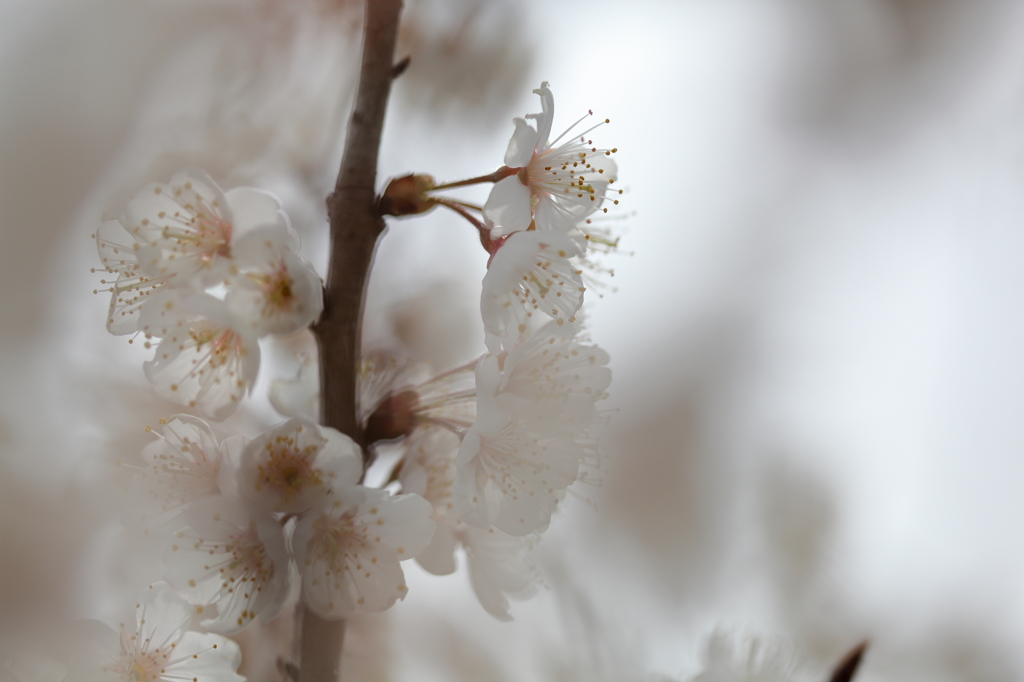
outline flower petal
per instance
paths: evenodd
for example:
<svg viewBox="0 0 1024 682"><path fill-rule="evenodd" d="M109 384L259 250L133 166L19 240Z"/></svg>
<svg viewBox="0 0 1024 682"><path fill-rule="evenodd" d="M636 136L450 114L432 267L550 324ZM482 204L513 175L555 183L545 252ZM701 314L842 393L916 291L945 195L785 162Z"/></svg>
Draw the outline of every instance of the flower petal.
<svg viewBox="0 0 1024 682"><path fill-rule="evenodd" d="M517 176L511 176L496 183L489 196L483 211L485 218L495 224L491 234L491 238L524 230L528 227L532 219L530 189L521 182Z"/></svg>

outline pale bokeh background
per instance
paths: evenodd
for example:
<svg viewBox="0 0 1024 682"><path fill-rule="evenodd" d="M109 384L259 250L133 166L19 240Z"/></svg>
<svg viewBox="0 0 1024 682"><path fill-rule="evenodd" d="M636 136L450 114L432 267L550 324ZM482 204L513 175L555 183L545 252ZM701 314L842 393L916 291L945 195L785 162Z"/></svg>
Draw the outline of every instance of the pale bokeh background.
<svg viewBox="0 0 1024 682"><path fill-rule="evenodd" d="M531 88L548 79L556 98L556 129L590 110L613 121L593 136L621 150L623 254L609 259L618 291L587 307L591 335L613 355L612 428L604 486L568 508L544 537L539 558L550 588L513 608L513 624L496 623L477 606L464 574L439 579L410 567L411 596L391 612L352 624L350 678L414 680L639 680L654 672L681 677L698 670L702 641L714 627L795 641L810 665L824 670L863 637L873 642L859 679L995 682L1023 677L1024 531L1024 324L1024 201L1024 2L985 0L736 0L617 3L410 0L401 50L413 64L396 85L381 158L381 178L416 170L447 179L476 175L500 164L514 116L539 109ZM4 0L0 5L0 354L0 627L44 629L47 616L117 618L121 602L160 571L152 546L123 534L117 500L129 473L112 462L131 459L148 438L141 427L176 410L151 397L140 367L146 353L104 333L91 233L103 213L116 214L135 187L193 163L226 185L257 184L279 192L316 265L324 264L323 195L331 184L354 75L357 14L337 3L222 0ZM486 261L468 224L437 210L423 219L395 221L380 248L367 318L367 341L446 367L482 349L475 299ZM224 426L251 436L277 419L260 397ZM292 372L298 340L268 348L260 382ZM271 648L248 647L252 679L272 679Z"/></svg>

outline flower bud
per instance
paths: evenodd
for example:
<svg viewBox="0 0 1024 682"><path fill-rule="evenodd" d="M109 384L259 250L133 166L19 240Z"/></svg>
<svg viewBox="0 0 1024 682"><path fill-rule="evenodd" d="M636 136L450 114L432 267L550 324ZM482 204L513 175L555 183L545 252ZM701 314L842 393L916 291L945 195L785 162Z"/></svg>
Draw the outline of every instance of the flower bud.
<svg viewBox="0 0 1024 682"><path fill-rule="evenodd" d="M419 406L419 397L417 391L408 390L390 395L381 402L366 421L364 437L366 443L371 444L378 441L395 439L403 437L409 434L415 426L416 418L416 411Z"/></svg>
<svg viewBox="0 0 1024 682"><path fill-rule="evenodd" d="M398 216L424 213L434 207L436 201L425 194L434 188L435 184L434 180L431 176L422 174L412 174L391 180L378 200L378 207L381 215L389 215Z"/></svg>

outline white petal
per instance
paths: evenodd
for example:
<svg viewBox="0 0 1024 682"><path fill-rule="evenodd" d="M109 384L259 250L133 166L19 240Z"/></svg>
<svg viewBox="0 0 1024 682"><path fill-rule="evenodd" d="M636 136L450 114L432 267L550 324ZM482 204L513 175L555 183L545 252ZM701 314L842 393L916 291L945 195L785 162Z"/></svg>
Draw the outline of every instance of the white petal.
<svg viewBox="0 0 1024 682"><path fill-rule="evenodd" d="M268 396L272 406L281 414L286 417L305 417L315 421L319 419L319 369L314 358L310 357L304 357L298 375L292 379L276 379L271 382Z"/></svg>
<svg viewBox="0 0 1024 682"><path fill-rule="evenodd" d="M509 614L509 596L519 599L527 598L535 592L535 570L526 557L530 547L530 539L510 536L495 529L481 529L469 527L461 535L468 561L471 583L475 593L482 606L497 619L504 621L512 620Z"/></svg>
<svg viewBox="0 0 1024 682"><path fill-rule="evenodd" d="M207 294L189 294L172 290L154 300L144 311L141 321L142 331L162 339L153 359L144 364L144 370L159 397L176 403L198 408L206 417L219 421L230 415L255 381L259 365L259 345L247 331L236 327L223 302Z"/></svg>
<svg viewBox="0 0 1024 682"><path fill-rule="evenodd" d="M252 232L241 240L242 244L237 249L236 266L240 271L230 279L225 301L234 316L257 336L269 334L290 334L309 325L319 317L323 307L323 285L319 276L308 261L292 253L280 249L270 241L263 238L264 228Z"/></svg>
<svg viewBox="0 0 1024 682"><path fill-rule="evenodd" d="M453 522L445 524L439 524L434 534L430 545L416 556L416 560L423 569L434 575L448 575L455 572L456 566L454 554L458 542Z"/></svg>
<svg viewBox="0 0 1024 682"><path fill-rule="evenodd" d="M556 200L557 195L545 195L538 196L535 212L535 223L538 230L552 231L562 233L567 233L575 229L577 221L596 210L596 206L587 211L583 215L578 217L566 210L562 203Z"/></svg>
<svg viewBox="0 0 1024 682"><path fill-rule="evenodd" d="M530 192L529 188L522 183L517 176L510 176L500 181L493 187L483 210L485 218L495 224L491 236L495 237L527 229L532 219Z"/></svg>
<svg viewBox="0 0 1024 682"><path fill-rule="evenodd" d="M576 322L575 316L582 304L585 288L579 271L570 259L583 254L578 245L569 235L537 231L512 234L494 255L482 284L481 299L481 312L486 332L501 338L506 348L511 348L515 339L545 318L553 318L560 325Z"/></svg>
<svg viewBox="0 0 1024 682"><path fill-rule="evenodd" d="M225 197L234 219L234 229L232 237L232 251L236 245L248 232L257 228L266 228L275 235L275 241L284 249L293 252L298 249L298 236L291 227L287 216L282 209L280 201L271 193L251 187L236 187L225 192Z"/></svg>
<svg viewBox="0 0 1024 682"><path fill-rule="evenodd" d="M522 118L513 119L516 129L510 141L504 160L505 165L510 168L518 168L526 166L531 159L536 148L543 140L539 133Z"/></svg>
<svg viewBox="0 0 1024 682"><path fill-rule="evenodd" d="M544 81L539 88L532 91L541 97L542 113L528 116L537 121L538 129L538 147L545 146L548 144L554 116L554 105L553 96L548 86L548 82Z"/></svg>

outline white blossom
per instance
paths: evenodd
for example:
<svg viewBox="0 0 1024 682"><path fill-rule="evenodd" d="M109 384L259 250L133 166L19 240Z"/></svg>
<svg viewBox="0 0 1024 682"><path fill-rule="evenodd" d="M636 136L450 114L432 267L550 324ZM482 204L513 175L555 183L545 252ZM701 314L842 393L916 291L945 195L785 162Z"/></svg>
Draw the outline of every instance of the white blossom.
<svg viewBox="0 0 1024 682"><path fill-rule="evenodd" d="M580 271L570 259L581 256L584 252L573 238L565 234L537 230L516 233L509 236L495 253L483 280L480 307L486 333L510 348L516 338L528 331L531 320L554 319L558 325L575 322L585 290ZM495 341L489 344L493 353L499 350Z"/></svg>
<svg viewBox="0 0 1024 682"><path fill-rule="evenodd" d="M133 334L139 331L140 310L153 294L167 283L168 276L148 277L140 269L136 250L141 245L119 220L108 220L101 224L95 235L101 264L107 273L117 275L115 280L101 280L102 284L110 286L104 290L110 292L111 296L106 325L108 332L117 335Z"/></svg>
<svg viewBox="0 0 1024 682"><path fill-rule="evenodd" d="M715 632L709 638L704 659L704 671L689 679L689 682L804 682L809 680L793 646L780 641L772 642L750 637L739 644L723 632Z"/></svg>
<svg viewBox="0 0 1024 682"><path fill-rule="evenodd" d="M162 420L159 428L151 431L156 438L142 450L145 465L133 479L129 495L130 504L123 517L128 526L139 524L146 528L169 527L173 530L187 506L196 500L221 494L225 486L233 486L234 469L223 462L236 462L246 440L239 436L233 436L220 443L207 423L200 419L189 415L175 415L166 420Z"/></svg>
<svg viewBox="0 0 1024 682"><path fill-rule="evenodd" d="M530 338L518 344L506 353L485 356L478 365L476 372L479 401L486 406L493 400L510 413L531 423L559 423L563 425L585 426L592 414L596 402L604 398L611 381L611 372L606 366L609 361L608 354L600 348L579 343L574 337L575 327L568 325L560 326L553 320L540 329Z"/></svg>
<svg viewBox="0 0 1024 682"><path fill-rule="evenodd" d="M146 335L161 338L153 359L144 364L144 370L157 395L166 400L198 409L208 418L220 421L230 415L255 382L260 360L259 346L255 336L230 313L224 302L208 294L172 290L159 294L143 312L141 328Z"/></svg>
<svg viewBox="0 0 1024 682"><path fill-rule="evenodd" d="M484 529L493 526L516 537L544 531L566 488L576 479L583 454L571 431L560 429L535 429L524 421L499 409L482 414L465 435L457 457L454 496L455 509L460 518L470 525Z"/></svg>
<svg viewBox="0 0 1024 682"><path fill-rule="evenodd" d="M299 417L291 419L253 439L243 451L238 474L238 490L241 497L266 513L298 514L307 511L328 495L333 486L355 484L362 472L362 458L360 448L347 436L329 427L321 427L308 418Z"/></svg>
<svg viewBox="0 0 1024 682"><path fill-rule="evenodd" d="M507 621L512 620L509 611L509 598L526 599L536 592L536 568L528 557L535 541L533 537L514 537L494 528L482 529L465 525L460 531L459 538L466 553L471 583L473 590L484 609L498 620Z"/></svg>
<svg viewBox="0 0 1024 682"><path fill-rule="evenodd" d="M549 141L554 112L553 96L545 81L535 92L541 97L542 113L526 116L536 121L536 129L521 118L513 119L516 127L505 156L505 167L517 172L495 183L484 208L484 217L495 224L491 237L495 237L527 229L533 223L538 230L572 231L579 222L600 208L609 187L617 177L617 167L611 156L615 149L596 148L586 137L591 128L558 145L560 140L571 132L572 127L553 140Z"/></svg>
<svg viewBox="0 0 1024 682"><path fill-rule="evenodd" d="M190 506L186 514L188 527L177 532L164 555L168 582L192 604L216 607L216 616L202 621L202 626L213 631L229 634L240 629L258 616L264 625L277 615L288 595L290 587L288 554L281 525L270 517L252 513L237 500L226 497L215 497L199 501Z"/></svg>
<svg viewBox="0 0 1024 682"><path fill-rule="evenodd" d="M456 469L455 460L459 445L458 436L445 429L435 427L417 429L407 441L403 463L399 478L403 491L420 495L431 503L437 529L429 546L415 558L426 571L436 575L447 575L456 571L455 553L458 546L463 546L467 557L471 583L481 605L498 620L510 620L508 597L523 598L530 596L535 588L536 570L527 558L534 539L527 537L514 537L493 528L480 529L469 526L458 518L454 511L453 490Z"/></svg>
<svg viewBox="0 0 1024 682"><path fill-rule="evenodd" d="M187 168L175 174L167 184L152 183L140 189L128 203L120 219L126 230L136 238L140 268L149 277L172 276L176 287L190 286L204 288L219 283L227 273L233 256L233 247L242 235L255 228L263 228L277 232L279 246L292 251L297 245L297 237L291 228L278 200L270 194L254 188L240 187L223 192L205 172L195 168Z"/></svg>
<svg viewBox="0 0 1024 682"><path fill-rule="evenodd" d="M235 673L241 661L240 651L235 643L219 635L188 631L193 608L174 593L168 585L160 583L147 589L136 605L135 627L121 626L119 633L96 621L79 622L80 637L73 648L67 682L177 682L191 680L197 682L243 682L244 678Z"/></svg>
<svg viewBox="0 0 1024 682"><path fill-rule="evenodd" d="M450 430L437 427L416 428L404 444L404 455L399 477L403 492L417 494L431 503L433 510L432 517L437 526L431 542L415 559L426 570L435 575L445 575L453 573L456 569L454 554L457 546L460 521L454 512L452 493L455 474L455 458L460 442L458 436Z"/></svg>
<svg viewBox="0 0 1024 682"><path fill-rule="evenodd" d="M356 485L354 477L348 486L340 487L316 510L298 520L292 542L295 559L303 578L303 592L307 605L321 617L332 619L345 618L357 611L376 612L388 609L399 599L404 599L407 589L400 561L412 558L428 546L435 528L430 503L416 495L391 495L385 491Z"/></svg>
<svg viewBox="0 0 1024 682"><path fill-rule="evenodd" d="M291 251L280 230L264 227L250 231L238 239L232 249L235 258L225 300L232 312L240 319L245 321L257 336L268 334L289 334L307 326L318 318L323 308L323 286L320 278L310 263Z"/></svg>

